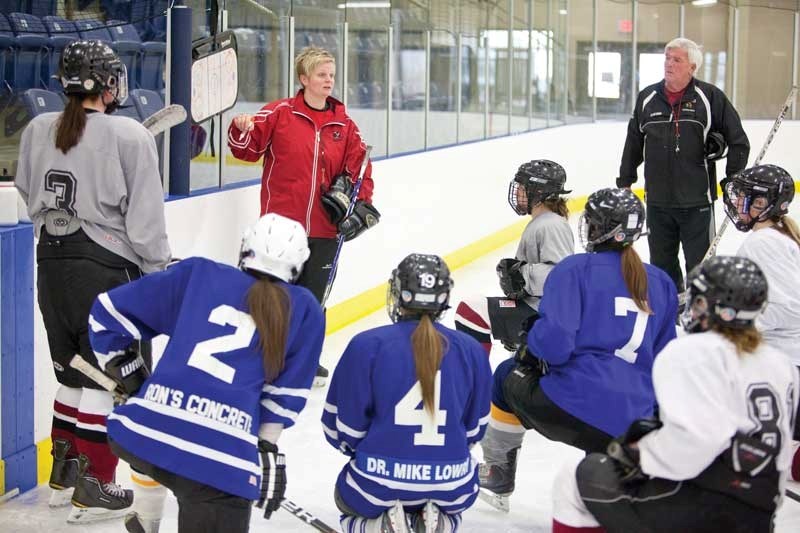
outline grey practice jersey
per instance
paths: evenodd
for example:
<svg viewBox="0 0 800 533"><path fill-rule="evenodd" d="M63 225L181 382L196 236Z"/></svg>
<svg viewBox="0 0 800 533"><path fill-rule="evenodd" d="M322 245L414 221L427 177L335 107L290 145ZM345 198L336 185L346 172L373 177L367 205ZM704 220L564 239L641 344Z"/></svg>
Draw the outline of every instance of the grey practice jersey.
<svg viewBox="0 0 800 533"><path fill-rule="evenodd" d="M675 338L657 355L653 369L653 382L663 427L646 435L638 442L642 471L649 475L677 481L695 478L729 447L735 434L739 432L759 437L779 448L776 466L783 480L791 464L792 429L798 402L798 372L783 353L762 342L754 353L737 354L734 345L719 333L710 331Z"/></svg>
<svg viewBox="0 0 800 533"><path fill-rule="evenodd" d="M574 239L572 231L566 219L550 211L538 215L529 222L524 231L518 246L515 258L526 262L521 271L525 279L525 290L530 296L525 298L525 302L536 310L542 295L544 283L548 274L559 261L565 257L574 253Z"/></svg>
<svg viewBox="0 0 800 533"><path fill-rule="evenodd" d="M158 168L158 159L154 138L143 126L130 118L94 112L88 114L86 127L79 143L65 154L55 147L55 137L59 113L47 113L34 118L22 134L16 184L26 204L38 238L47 210L61 209L78 218L82 229L93 241L137 265L146 273L164 269L171 256L165 228L164 195Z"/></svg>
<svg viewBox="0 0 800 533"><path fill-rule="evenodd" d="M800 272L797 267L800 263L800 249L793 240L773 229L765 228L751 232L736 254L748 258L757 263L767 277L768 287L768 302L764 312L756 319L756 326L762 333L766 342L786 353L796 366L800 366Z"/></svg>

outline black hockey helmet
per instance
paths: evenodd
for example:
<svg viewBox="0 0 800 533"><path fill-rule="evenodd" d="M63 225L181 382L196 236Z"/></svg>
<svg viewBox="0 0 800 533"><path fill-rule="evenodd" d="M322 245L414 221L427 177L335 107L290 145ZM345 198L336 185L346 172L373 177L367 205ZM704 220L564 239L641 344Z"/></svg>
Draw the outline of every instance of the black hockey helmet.
<svg viewBox="0 0 800 533"><path fill-rule="evenodd" d="M572 191L563 188L566 181L566 172L560 164L546 159L540 159L521 164L509 186L508 193L508 201L513 210L519 215L525 215L530 213L534 206L548 199L555 198L562 194L567 194ZM524 190L527 201L527 205L520 203L523 201L518 194L520 189Z"/></svg>
<svg viewBox="0 0 800 533"><path fill-rule="evenodd" d="M389 283L387 298L387 311L392 321L396 322L404 317L415 318L422 314L430 314L434 320L438 320L444 311L449 308L449 302L450 292L454 284L448 267L442 258L436 255L418 254L414 253L405 257L393 271Z"/></svg>
<svg viewBox="0 0 800 533"><path fill-rule="evenodd" d="M768 286L766 277L757 264L748 258L737 256L714 256L693 269L689 276L688 283L690 316L684 318L683 327L690 332L701 332L706 330L713 324L736 329L743 329L753 326L755 319L762 311L767 301ZM702 324L704 318L708 318L707 325Z"/></svg>
<svg viewBox="0 0 800 533"><path fill-rule="evenodd" d="M595 251L599 245L604 245L605 249L620 249L635 242L641 235L645 217L645 209L640 199L629 189L605 188L592 193L589 197L579 223L579 236L583 246L587 252Z"/></svg>
<svg viewBox="0 0 800 533"><path fill-rule="evenodd" d="M788 214L789 205L794 198L795 190L794 181L787 171L776 165L766 164L745 169L725 179L720 183L723 193L723 199L726 215L740 231L749 231L757 222L761 222ZM755 216L751 211L761 211Z"/></svg>
<svg viewBox="0 0 800 533"><path fill-rule="evenodd" d="M119 105L127 98L128 92L127 73L126 66L108 44L97 40L82 40L73 42L65 47L61 57L59 73L59 78L64 89L64 93L68 95L94 95L101 94L103 90L108 90L114 97L114 101Z"/></svg>

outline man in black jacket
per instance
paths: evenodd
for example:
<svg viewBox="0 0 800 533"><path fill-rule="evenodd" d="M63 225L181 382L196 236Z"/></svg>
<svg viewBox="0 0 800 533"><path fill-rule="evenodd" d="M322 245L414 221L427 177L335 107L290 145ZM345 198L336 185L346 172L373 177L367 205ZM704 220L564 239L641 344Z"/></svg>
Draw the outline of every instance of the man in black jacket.
<svg viewBox="0 0 800 533"><path fill-rule="evenodd" d="M628 187L637 180L637 167L644 161L644 168L650 262L668 273L675 283L679 294L686 290L678 258L679 243L683 245L686 273L701 261L715 235L715 227L713 203L717 196L716 164L710 159L706 146L709 138L724 139L728 146L726 176L745 168L749 153L749 143L738 114L723 92L715 86L693 78L702 61L702 54L697 44L686 38L676 38L665 46L665 80L647 87L639 93L628 129L617 186Z"/></svg>

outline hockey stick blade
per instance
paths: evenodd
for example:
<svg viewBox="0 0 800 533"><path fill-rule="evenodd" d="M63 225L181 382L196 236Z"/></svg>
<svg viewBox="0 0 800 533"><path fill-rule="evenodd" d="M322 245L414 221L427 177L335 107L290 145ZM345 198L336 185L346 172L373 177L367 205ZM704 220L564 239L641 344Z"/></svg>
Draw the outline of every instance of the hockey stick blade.
<svg viewBox="0 0 800 533"><path fill-rule="evenodd" d="M509 495L500 495L484 489L479 489L478 497L480 499L501 512L509 513L510 511Z"/></svg>
<svg viewBox="0 0 800 533"><path fill-rule="evenodd" d="M117 386L116 382L100 370L89 363L79 355L75 354L70 362L70 366L82 373L110 392L114 392Z"/></svg>
<svg viewBox="0 0 800 533"><path fill-rule="evenodd" d="M315 529L324 533L336 533L339 531L326 524L309 512L305 510L290 500L284 499L281 503L281 507L291 514Z"/></svg>
<svg viewBox="0 0 800 533"><path fill-rule="evenodd" d="M155 136L166 131L175 126L185 121L187 117L187 113L184 107L178 104L171 104L154 113L142 121L142 125Z"/></svg>
<svg viewBox="0 0 800 533"><path fill-rule="evenodd" d="M799 503L800 503L800 494L799 494L795 492L790 489L786 489L785 493L787 497Z"/></svg>

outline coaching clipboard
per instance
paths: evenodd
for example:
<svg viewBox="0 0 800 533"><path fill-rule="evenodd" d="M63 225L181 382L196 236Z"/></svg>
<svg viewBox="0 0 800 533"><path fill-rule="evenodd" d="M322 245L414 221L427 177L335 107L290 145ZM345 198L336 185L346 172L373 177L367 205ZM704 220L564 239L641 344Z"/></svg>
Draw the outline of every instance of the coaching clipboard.
<svg viewBox="0 0 800 533"><path fill-rule="evenodd" d="M215 115L233 107L238 97L238 66L237 49L235 35L230 31L226 31L214 36L194 41L192 46L191 93L191 117L194 123L200 123Z"/></svg>

